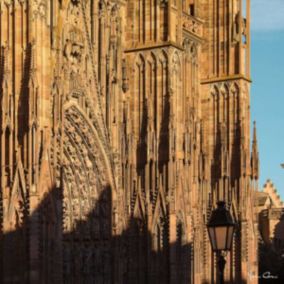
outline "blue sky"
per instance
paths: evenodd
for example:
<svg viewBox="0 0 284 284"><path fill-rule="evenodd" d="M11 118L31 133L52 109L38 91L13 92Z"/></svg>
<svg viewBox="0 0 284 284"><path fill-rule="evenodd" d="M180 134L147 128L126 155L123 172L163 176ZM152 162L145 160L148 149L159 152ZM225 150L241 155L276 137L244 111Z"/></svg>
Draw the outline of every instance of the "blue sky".
<svg viewBox="0 0 284 284"><path fill-rule="evenodd" d="M251 55L251 75L253 82L251 92L251 118L257 122L258 135L260 158L260 184L260 188L269 177L275 185L284 201L284 169L280 168L280 163L284 163L284 89L283 85L284 81L284 0L251 0L251 34L252 38Z"/></svg>

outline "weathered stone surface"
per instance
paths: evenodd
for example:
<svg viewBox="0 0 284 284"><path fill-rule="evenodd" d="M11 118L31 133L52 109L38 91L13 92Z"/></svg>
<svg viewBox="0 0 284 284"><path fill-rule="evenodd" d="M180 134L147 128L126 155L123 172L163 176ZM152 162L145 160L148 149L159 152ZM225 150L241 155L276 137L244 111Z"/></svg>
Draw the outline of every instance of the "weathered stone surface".
<svg viewBox="0 0 284 284"><path fill-rule="evenodd" d="M217 275L206 230L207 217L217 200L226 200L238 225L232 251L227 257L226 280L231 283L256 283L257 267L257 244L256 215L252 209L258 176L258 157L256 136L251 154L250 140L249 1L201 0L92 0L8 1L0 1L1 17L0 52L1 204L1 283L192 283L215 283ZM241 14L246 9L247 16Z"/></svg>

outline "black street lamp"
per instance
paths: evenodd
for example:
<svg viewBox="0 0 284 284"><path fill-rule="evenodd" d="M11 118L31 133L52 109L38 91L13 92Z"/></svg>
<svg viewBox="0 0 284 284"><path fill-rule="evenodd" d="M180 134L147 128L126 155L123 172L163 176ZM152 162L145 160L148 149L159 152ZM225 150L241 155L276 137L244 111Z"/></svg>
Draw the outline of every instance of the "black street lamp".
<svg viewBox="0 0 284 284"><path fill-rule="evenodd" d="M215 252L218 258L218 265L220 276L220 284L224 284L224 270L226 262L222 252L230 251L231 249L233 237L235 226L233 219L230 213L225 206L226 205L224 201L218 201L217 204L217 209L213 210L211 216L207 225L209 237L213 252Z"/></svg>

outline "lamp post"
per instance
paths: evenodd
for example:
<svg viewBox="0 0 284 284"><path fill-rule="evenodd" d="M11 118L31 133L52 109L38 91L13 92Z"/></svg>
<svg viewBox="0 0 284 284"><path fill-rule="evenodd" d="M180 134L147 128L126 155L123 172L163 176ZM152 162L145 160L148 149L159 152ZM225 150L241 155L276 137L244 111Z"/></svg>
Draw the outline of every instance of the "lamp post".
<svg viewBox="0 0 284 284"><path fill-rule="evenodd" d="M224 257L223 252L230 251L231 249L233 237L235 226L233 219L229 211L225 207L226 203L223 201L218 201L217 204L217 209L213 210L207 226L209 237L212 249L216 254L218 259L217 262L220 275L220 284L224 284L224 270L226 262Z"/></svg>

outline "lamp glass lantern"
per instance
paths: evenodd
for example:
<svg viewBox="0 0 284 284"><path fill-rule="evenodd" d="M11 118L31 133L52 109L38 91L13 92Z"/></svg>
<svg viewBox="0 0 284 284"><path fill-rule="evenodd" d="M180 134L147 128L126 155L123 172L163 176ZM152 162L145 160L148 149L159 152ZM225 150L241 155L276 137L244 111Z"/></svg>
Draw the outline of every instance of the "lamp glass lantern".
<svg viewBox="0 0 284 284"><path fill-rule="evenodd" d="M212 214L208 223L207 226L212 249L215 252L228 251L231 249L234 231L235 229L235 224L231 215L229 211L226 209L224 200L217 203L217 209L213 210Z"/></svg>

